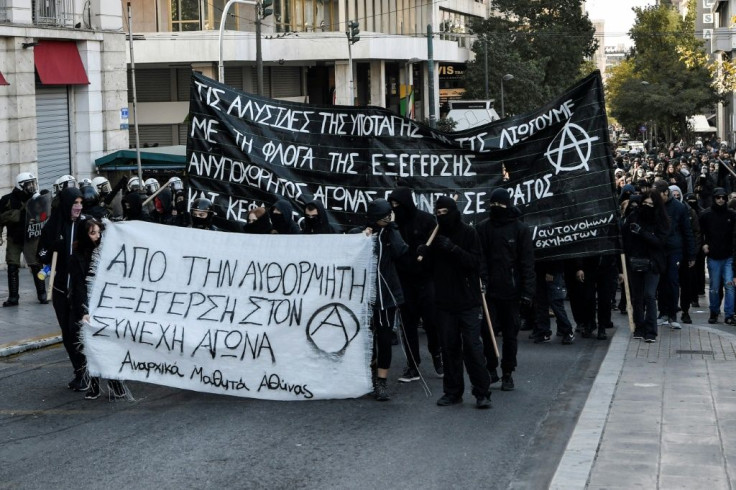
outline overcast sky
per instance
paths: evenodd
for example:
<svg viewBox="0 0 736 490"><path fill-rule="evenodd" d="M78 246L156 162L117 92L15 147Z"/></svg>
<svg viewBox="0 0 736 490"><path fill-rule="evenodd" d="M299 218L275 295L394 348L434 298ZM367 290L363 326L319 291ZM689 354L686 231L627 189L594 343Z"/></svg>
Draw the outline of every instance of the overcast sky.
<svg viewBox="0 0 736 490"><path fill-rule="evenodd" d="M635 17L632 7L642 7L656 4L656 0L586 0L586 8L591 20L605 20L605 40L601 44L604 46L614 46L623 43L629 46L633 44L627 34L634 22Z"/></svg>

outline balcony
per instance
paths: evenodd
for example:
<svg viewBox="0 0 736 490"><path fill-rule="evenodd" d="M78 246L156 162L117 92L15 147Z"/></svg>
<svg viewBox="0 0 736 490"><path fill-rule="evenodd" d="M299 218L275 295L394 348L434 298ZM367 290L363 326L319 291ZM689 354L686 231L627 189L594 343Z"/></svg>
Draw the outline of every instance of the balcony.
<svg viewBox="0 0 736 490"><path fill-rule="evenodd" d="M74 27L75 12L74 9L74 0L33 0L33 21L35 25L62 27ZM3 4L5 0L0 0Z"/></svg>

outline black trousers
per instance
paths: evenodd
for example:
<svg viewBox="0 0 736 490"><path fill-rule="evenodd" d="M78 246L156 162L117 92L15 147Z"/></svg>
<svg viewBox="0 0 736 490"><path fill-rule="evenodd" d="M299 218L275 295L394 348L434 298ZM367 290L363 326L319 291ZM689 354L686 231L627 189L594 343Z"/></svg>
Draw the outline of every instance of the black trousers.
<svg viewBox="0 0 736 490"><path fill-rule="evenodd" d="M392 336L394 320L397 308L392 307L384 310L374 309L372 320L372 324L374 337L373 348L373 356L377 368L382 369L389 369L391 364L392 356Z"/></svg>
<svg viewBox="0 0 736 490"><path fill-rule="evenodd" d="M585 270L585 280L582 284L585 296L583 303L584 319L583 323L587 324L589 329L592 329L597 319L598 329L606 329L611 323L611 303L615 293L613 277L617 277L618 271L614 263L606 266L602 266L589 270Z"/></svg>
<svg viewBox="0 0 736 490"><path fill-rule="evenodd" d="M679 281L681 290L680 297L680 307L683 313L688 313L692 302L696 301L698 298L696 290L695 267L689 267L687 261L681 260L679 268Z"/></svg>
<svg viewBox="0 0 736 490"><path fill-rule="evenodd" d="M80 324L72 318L71 311L71 306L66 294L54 289L53 294L52 302L55 312L62 334L62 341L70 360L74 370L75 376L81 377L85 372L86 358L82 352L81 339L79 338L80 328Z"/></svg>
<svg viewBox="0 0 736 490"><path fill-rule="evenodd" d="M431 355L435 356L440 354L440 345L439 334L435 317L434 294L434 283L402 282L402 288L404 295L404 302L401 306L401 314L403 329L404 348L407 354L407 366L416 368L421 362L418 331L420 318L426 333L428 349Z"/></svg>
<svg viewBox="0 0 736 490"><path fill-rule="evenodd" d="M500 366L504 375L512 373L517 365L518 337L520 323L519 300L500 300L488 298L488 305L492 323L495 331L502 334L502 342ZM488 370L493 372L499 365L499 360L494 351L490 334L487 328L482 328L481 333L484 346L484 353Z"/></svg>
<svg viewBox="0 0 736 490"><path fill-rule="evenodd" d="M457 312L437 309L436 316L440 331L442 358L444 368L443 389L445 394L454 397L461 397L464 391L463 363L472 386L472 394L477 397L486 396L490 389L490 375L485 365L483 357L483 347L480 339L482 310L480 306Z"/></svg>

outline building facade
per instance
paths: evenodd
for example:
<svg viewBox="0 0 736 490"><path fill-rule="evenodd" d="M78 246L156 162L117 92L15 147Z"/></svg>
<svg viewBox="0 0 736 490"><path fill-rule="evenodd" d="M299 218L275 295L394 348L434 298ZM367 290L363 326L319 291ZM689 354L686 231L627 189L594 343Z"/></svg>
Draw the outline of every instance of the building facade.
<svg viewBox="0 0 736 490"><path fill-rule="evenodd" d="M0 0L0 195L12 190L17 173L28 171L36 173L41 189L50 189L54 180L67 173L79 178L91 177L95 159L108 152L128 147L128 132L120 117L127 109L126 60L126 44L122 26L122 11L119 3L102 0L57 0L52 2L31 0Z"/></svg>
<svg viewBox="0 0 736 490"><path fill-rule="evenodd" d="M486 18L490 0L448 0L442 3L418 0L273 0L272 13L261 20L263 96L319 104L364 105L381 106L405 115L406 90L413 94L413 116L419 120L428 120L430 103L439 115L440 90L455 89L457 73L472 56L469 26L473 18ZM227 0L132 0L130 15L132 29L140 145L144 146L185 144L191 70L199 71L214 79L218 78L220 54L220 25ZM254 4L234 3L227 13L222 38L222 58L224 66L224 83L251 93L257 93L256 21ZM434 97L427 97L429 83L427 25L433 28ZM360 22L360 39L350 47L346 34L349 20Z"/></svg>

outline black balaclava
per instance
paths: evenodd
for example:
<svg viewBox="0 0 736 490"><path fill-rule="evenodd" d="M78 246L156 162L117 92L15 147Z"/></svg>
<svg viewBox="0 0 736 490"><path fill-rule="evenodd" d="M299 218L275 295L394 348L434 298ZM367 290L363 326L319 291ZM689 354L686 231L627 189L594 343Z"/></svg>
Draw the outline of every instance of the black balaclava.
<svg viewBox="0 0 736 490"><path fill-rule="evenodd" d="M435 210L446 208L449 213L442 215L437 215L436 217L439 228L439 232L444 235L448 235L452 233L462 221L460 213L457 207L457 203L453 198L446 196L440 196L435 203Z"/></svg>
<svg viewBox="0 0 736 490"><path fill-rule="evenodd" d="M394 201L399 205L393 209L395 214L396 222L400 225L409 221L414 216L416 209L412 196L412 190L407 187L397 187L388 197L388 201Z"/></svg>
<svg viewBox="0 0 736 490"><path fill-rule="evenodd" d="M386 199L379 198L370 202L367 207L367 225L377 231L381 227L377 225L378 221L390 216L392 208Z"/></svg>

